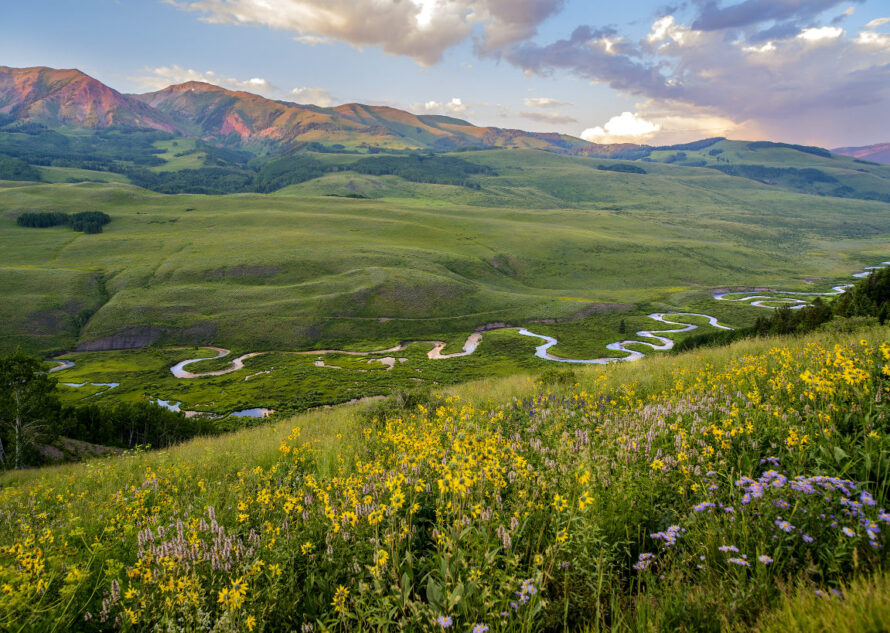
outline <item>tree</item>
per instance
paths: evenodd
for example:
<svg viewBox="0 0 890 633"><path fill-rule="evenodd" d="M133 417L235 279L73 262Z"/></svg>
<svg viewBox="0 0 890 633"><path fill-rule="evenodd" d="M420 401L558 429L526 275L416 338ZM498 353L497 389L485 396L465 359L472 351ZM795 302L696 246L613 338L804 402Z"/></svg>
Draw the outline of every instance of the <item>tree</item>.
<svg viewBox="0 0 890 633"><path fill-rule="evenodd" d="M58 404L52 394L55 387L55 380L49 377L43 369L40 361L18 350L13 353L0 359L0 423L8 444L10 440L14 447L14 467L19 470L24 464L25 450L47 430L52 417L53 408L58 408ZM4 447L0 435L0 459L5 467L7 460Z"/></svg>
<svg viewBox="0 0 890 633"><path fill-rule="evenodd" d="M619 326L618 332L623 335L627 332L626 323L624 319L621 319Z"/></svg>

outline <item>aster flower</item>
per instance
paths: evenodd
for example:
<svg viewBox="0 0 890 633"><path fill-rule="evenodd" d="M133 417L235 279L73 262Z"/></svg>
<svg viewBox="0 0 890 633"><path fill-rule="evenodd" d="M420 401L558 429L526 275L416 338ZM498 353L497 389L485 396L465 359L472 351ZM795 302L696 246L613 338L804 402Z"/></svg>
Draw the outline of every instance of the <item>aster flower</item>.
<svg viewBox="0 0 890 633"><path fill-rule="evenodd" d="M448 616L440 616L437 618L437 622L440 627L444 629L450 628L452 626L453 622L452 618Z"/></svg>

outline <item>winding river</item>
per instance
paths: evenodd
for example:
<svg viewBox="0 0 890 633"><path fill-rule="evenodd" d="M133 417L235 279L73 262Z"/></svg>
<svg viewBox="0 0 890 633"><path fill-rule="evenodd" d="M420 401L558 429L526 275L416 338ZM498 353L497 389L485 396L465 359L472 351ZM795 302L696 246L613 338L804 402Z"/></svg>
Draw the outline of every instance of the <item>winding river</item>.
<svg viewBox="0 0 890 633"><path fill-rule="evenodd" d="M633 362L643 358L647 355L629 346L646 346L655 351L666 351L674 348L674 341L666 335L693 331L700 326L669 319L669 317L697 317L706 319L711 327L724 330L734 329L719 323L716 317L704 314L687 312L661 312L647 315L651 319L662 324L682 326L674 329L637 331L635 335L645 340L629 339L606 344L608 350L627 354L623 356L610 356L588 359L571 359L552 354L548 351L558 344L558 339L522 328L506 326L490 330L512 329L521 335L540 339L544 342L536 347L535 356L545 360L564 363L601 365L617 362ZM424 340L407 341L385 350L360 351L340 350L270 351L250 352L233 359L227 368L206 372L190 372L185 367L197 362L220 359L230 355L230 350L219 347L203 347L216 352L216 356L184 360L172 366L169 371L178 379L188 379L225 375L244 368L244 362L250 358L271 353L321 356L331 354L359 356L388 355L405 350L409 344L428 343L433 348L426 354L431 361L469 356L475 352L483 338L482 332L474 332L468 336L460 352L443 354L446 345L444 341ZM775 309L785 306L798 310L809 304L808 300L800 297L836 296L844 293L852 284L835 285L827 292L772 291L722 292L711 294L715 300L744 303L758 308ZM870 266L852 276L858 279L865 278L874 271L890 266L890 260L875 266ZM264 409L250 409L233 414L260 418L269 412ZM59 364L48 371L52 373L73 367L75 362L68 360L54 360ZM113 389L118 383L86 383L61 383L73 387L92 385ZM178 404L157 400L164 406L178 411Z"/></svg>
<svg viewBox="0 0 890 633"><path fill-rule="evenodd" d="M792 309L800 309L810 304L808 300L797 298L804 296L812 297L825 296L836 296L843 293L854 284L845 284L832 287L830 291L822 292L776 291L770 291L774 296L758 294L752 294L748 292L732 292L716 293L711 296L717 300L747 303L752 306L770 309L777 309L781 307L788 307ZM878 265L867 267L862 271L851 276L858 279L865 278L873 272L890 266L890 261L885 261Z"/></svg>

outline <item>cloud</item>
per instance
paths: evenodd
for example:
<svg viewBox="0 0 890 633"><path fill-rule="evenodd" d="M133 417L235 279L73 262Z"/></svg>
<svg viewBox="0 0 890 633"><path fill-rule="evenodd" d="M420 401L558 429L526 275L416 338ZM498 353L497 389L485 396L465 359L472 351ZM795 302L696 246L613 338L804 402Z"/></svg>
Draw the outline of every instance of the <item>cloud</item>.
<svg viewBox="0 0 890 633"><path fill-rule="evenodd" d="M842 28L826 26L827 27L810 28L804 29L796 36L810 42L816 42L824 40L831 40L839 38L844 32Z"/></svg>
<svg viewBox="0 0 890 633"><path fill-rule="evenodd" d="M209 83L229 89L244 91L265 95L273 95L279 92L278 88L266 80L258 77L242 80L221 75L212 71L199 72L191 69L186 69L176 65L168 67L145 68L147 74L133 78L144 90L159 90L171 85L194 81Z"/></svg>
<svg viewBox="0 0 890 633"><path fill-rule="evenodd" d="M354 46L379 46L388 53L409 56L425 66L438 62L446 50L473 36L475 27L481 28L481 36L475 39L476 49L482 53L488 53L533 36L539 24L562 8L566 0L164 0L178 8L198 13L204 21L215 23L260 25L297 32L299 36L313 38L302 43L317 43L326 38L345 42Z"/></svg>
<svg viewBox="0 0 890 633"><path fill-rule="evenodd" d="M544 123L558 125L563 124L576 123L577 119L572 116L548 112L523 111L519 113L520 117L541 123Z"/></svg>
<svg viewBox="0 0 890 633"><path fill-rule="evenodd" d="M613 117L602 126L587 129L582 132L581 138L588 141L598 143L638 143L654 137L661 129L661 125L654 123L643 118L638 113L624 112L621 114Z"/></svg>
<svg viewBox="0 0 890 633"><path fill-rule="evenodd" d="M814 20L822 13L838 5L847 4L849 0L747 0L726 6L713 0L694 0L699 8L699 13L691 26L695 30L708 32L735 29L748 30L751 39L758 40L781 36L787 37L790 33L799 31ZM861 4L865 0L851 0Z"/></svg>
<svg viewBox="0 0 890 633"><path fill-rule="evenodd" d="M532 98L524 98L523 102L527 107L542 108L554 108L573 105L571 103L557 100L553 98L545 97L534 97Z"/></svg>
<svg viewBox="0 0 890 633"><path fill-rule="evenodd" d="M865 29L874 29L886 24L890 23L890 17L883 17L881 18L873 19L865 25Z"/></svg>
<svg viewBox="0 0 890 633"><path fill-rule="evenodd" d="M433 100L428 101L423 103L413 104L409 106L409 110L428 114L432 113L441 114L447 114L462 115L468 113L469 109L468 104L464 103L462 99L456 97L447 102L443 103Z"/></svg>
<svg viewBox="0 0 890 633"><path fill-rule="evenodd" d="M640 115L663 126L657 138L670 134L670 120L653 119L650 110L673 113L674 117L701 118L729 122L731 130L756 131L765 135L802 142L827 144L844 141L852 129L862 140L890 135L890 120L885 116L890 98L890 36L868 27L850 35L840 28L813 23L778 37L759 39L771 22L768 16L802 18L818 14L794 12L789 3L777 2L785 13L773 14L765 10L765 21L758 22L738 14L732 21L723 15L727 28L720 31L715 14L685 24L671 14L654 20L648 35L636 43L623 41L616 45L617 52L607 53L600 40L619 36L612 27L580 26L568 38L542 45L526 42L514 46L505 52L505 59L529 73L546 76L560 70L594 82L603 82L622 93L645 100L646 108L637 107ZM753 7L757 2L744 2L734 6ZM710 3L700 3L706 16ZM697 29L694 24L705 24L710 30ZM748 27L749 34L737 27Z"/></svg>
<svg viewBox="0 0 890 633"><path fill-rule="evenodd" d="M315 46L325 44L330 44L331 40L327 37L312 35L301 35L293 38L293 40L306 45L314 47Z"/></svg>
<svg viewBox="0 0 890 633"><path fill-rule="evenodd" d="M323 107L329 107L335 104L335 100L327 90L315 87L298 87L291 90L291 97L297 102L303 104L311 104Z"/></svg>

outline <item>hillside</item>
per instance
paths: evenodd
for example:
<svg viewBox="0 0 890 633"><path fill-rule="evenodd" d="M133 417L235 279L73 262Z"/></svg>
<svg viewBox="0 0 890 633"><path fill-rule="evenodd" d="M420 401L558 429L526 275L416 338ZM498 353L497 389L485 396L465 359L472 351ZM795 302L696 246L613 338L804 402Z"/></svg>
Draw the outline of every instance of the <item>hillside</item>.
<svg viewBox="0 0 890 633"><path fill-rule="evenodd" d="M881 143L872 145L857 147L843 147L832 150L834 153L846 155L865 160L886 164L890 164L890 143Z"/></svg>
<svg viewBox="0 0 890 633"><path fill-rule="evenodd" d="M14 131L24 124L37 124L53 129L82 128L93 130L116 128L159 130L229 145L243 146L259 153L297 148L308 143L320 143L351 148L425 149L440 150L477 146L544 149L550 151L608 155L625 150L627 146L600 146L566 135L537 133L489 127L478 127L459 119L441 116L418 116L395 108L350 104L327 108L272 100L251 93L227 90L207 83L191 82L140 95L124 95L77 70L58 70L42 67L21 69L0 67L0 125Z"/></svg>
<svg viewBox="0 0 890 633"><path fill-rule="evenodd" d="M178 344L214 343L248 351L379 342L381 349L405 339L462 335L493 321L524 324L557 319L544 330L572 342L567 355L597 352L608 335L600 332L584 343L586 328L615 330L621 318L669 308L714 314L742 326L758 311L741 306L711 305L710 290L731 287L821 288L885 259L890 217L885 203L804 195L707 169L649 163L645 175L597 169L612 162L529 151L493 151L454 155L486 171L469 176L476 187L408 181L396 175L359 174L349 169L358 156L316 155L340 170L266 195L164 196L123 184L18 184L0 188L0 243L4 252L4 347L24 343L34 350L63 350L86 344L111 345L115 337L130 333L136 341ZM14 226L22 211L78 211L99 208L113 218L101 235L72 234L66 227L35 229Z"/></svg>
<svg viewBox="0 0 890 633"><path fill-rule="evenodd" d="M171 132L177 131L177 127L166 117L156 110L133 98L120 93L77 70L59 70L43 67L18 69L0 66L0 125L12 123L33 123L54 127L66 126L93 129L116 127L150 129Z"/></svg>
<svg viewBox="0 0 890 633"><path fill-rule="evenodd" d="M0 533L0 578L4 585L0 627L24 630L197 627L205 621L222 622L232 632L335 629L390 630L394 622L410 630L483 627L493 631L615 630L804 631L813 618L858 632L887 619L888 582L880 570L887 566L890 352L884 327L843 335L823 333L802 339L756 340L680 357L645 360L641 365L594 367L532 381L526 376L481 381L430 396L309 412L292 420L168 449L59 468L3 474Z"/></svg>

